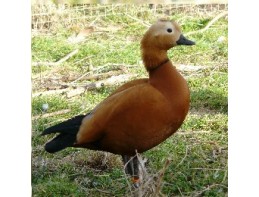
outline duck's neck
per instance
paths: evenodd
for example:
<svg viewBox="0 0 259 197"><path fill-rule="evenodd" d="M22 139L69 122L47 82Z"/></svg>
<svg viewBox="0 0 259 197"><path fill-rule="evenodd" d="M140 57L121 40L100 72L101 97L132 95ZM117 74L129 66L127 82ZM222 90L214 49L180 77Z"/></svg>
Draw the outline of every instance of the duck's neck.
<svg viewBox="0 0 259 197"><path fill-rule="evenodd" d="M142 59L146 69L148 72L157 68L158 67L159 67L168 60L167 52L164 50L158 50L160 51L150 48L151 49L147 48L149 49L142 49Z"/></svg>
<svg viewBox="0 0 259 197"><path fill-rule="evenodd" d="M146 69L148 71L149 75L149 81L151 85L152 85L161 91L167 94L169 93L172 96L179 95L179 93L182 94L186 94L188 97L188 89L187 84L185 80L182 76L176 69L168 58L166 50L159 50L155 48L151 48L147 46L143 45L142 46L142 59Z"/></svg>
<svg viewBox="0 0 259 197"><path fill-rule="evenodd" d="M148 69L149 77L149 83L163 94L170 100L174 100L177 98L182 98L176 101L187 103L189 102L189 91L186 80L182 77L182 76L172 64L170 60L161 65L161 62L165 61L165 59L158 63L159 67L151 68L153 69Z"/></svg>

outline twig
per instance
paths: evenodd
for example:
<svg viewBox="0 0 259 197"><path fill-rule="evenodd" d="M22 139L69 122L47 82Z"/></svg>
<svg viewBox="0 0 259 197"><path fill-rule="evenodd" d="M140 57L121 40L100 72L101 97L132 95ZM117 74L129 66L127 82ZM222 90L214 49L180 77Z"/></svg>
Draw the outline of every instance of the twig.
<svg viewBox="0 0 259 197"><path fill-rule="evenodd" d="M134 158L132 157L131 159L127 161L123 167L124 169L123 170L124 176L126 180L128 186L130 190L131 195L132 197L133 193L130 182L129 182L127 173L126 172L127 164L128 166L129 162L132 162L130 161Z"/></svg>
<svg viewBox="0 0 259 197"><path fill-rule="evenodd" d="M107 79L95 82L85 85L79 86L73 89L70 88L72 87L69 87L65 89L53 90L41 92L37 92L33 94L32 95L33 98L39 96L48 95L59 94L63 94L70 98L79 94L81 94L87 90L99 89L100 88L106 86L111 86L113 85L122 83L136 76L136 74L120 74L122 75L114 76L113 76Z"/></svg>
<svg viewBox="0 0 259 197"><path fill-rule="evenodd" d="M32 98L40 96L54 95L57 94L64 95L68 98L70 98L77 95L84 93L86 90L86 88L84 87L76 87L76 89L71 89L70 87L65 89L52 90L40 92L37 92L32 94ZM91 88L88 89L92 90Z"/></svg>
<svg viewBox="0 0 259 197"><path fill-rule="evenodd" d="M97 74L90 76L88 76L82 79L86 80L98 80L114 76L117 76L123 73L123 70L120 70L116 71L110 71L106 73Z"/></svg>
<svg viewBox="0 0 259 197"><path fill-rule="evenodd" d="M226 169L214 168L191 168L189 169L198 170L206 170L219 171L226 171Z"/></svg>
<svg viewBox="0 0 259 197"><path fill-rule="evenodd" d="M183 158L180 162L181 163L177 163L179 164L174 168L176 168L180 165L182 164L186 157L188 152L188 146L186 146L186 150L185 154Z"/></svg>
<svg viewBox="0 0 259 197"><path fill-rule="evenodd" d="M125 14L125 15L134 20L138 22L146 27L150 27L151 25L152 24L148 24L141 20L130 15L126 13Z"/></svg>
<svg viewBox="0 0 259 197"><path fill-rule="evenodd" d="M89 72L85 73L81 76L75 79L76 78L70 78L71 81L71 79L74 80L69 83L73 84L78 81L83 80L98 80L114 76L116 76L123 73L123 70L118 70L120 71L110 71L106 73L96 74L94 74L90 76L87 75L91 74Z"/></svg>
<svg viewBox="0 0 259 197"><path fill-rule="evenodd" d="M89 90L95 89L102 88L100 87L106 86L110 86L120 83L127 81L131 78L137 75L135 74L120 74L122 75L114 76L113 76L107 79L92 83L84 87L87 89L91 89Z"/></svg>
<svg viewBox="0 0 259 197"><path fill-rule="evenodd" d="M177 188L181 196L182 197L183 197L183 195L180 188L177 186Z"/></svg>
<svg viewBox="0 0 259 197"><path fill-rule="evenodd" d="M137 67L137 65L128 65L120 63L108 63L106 64L105 64L102 66L97 67L93 68L92 72L93 71L98 71L106 67L111 66L118 66L119 68L119 66L127 68L133 67Z"/></svg>
<svg viewBox="0 0 259 197"><path fill-rule="evenodd" d="M208 133L212 132L210 131L197 131L183 132L179 132L181 131L175 133L179 135L184 135L195 134Z"/></svg>
<svg viewBox="0 0 259 197"><path fill-rule="evenodd" d="M82 87L78 87L80 88L69 90L71 91L66 92L66 97L69 98L79 95L85 92L86 90L86 89Z"/></svg>
<svg viewBox="0 0 259 197"><path fill-rule="evenodd" d="M71 111L70 109L64 109L66 110L55 111L57 112L48 113L40 115L34 116L33 115L32 120L35 120L39 118L44 118L53 116L67 113Z"/></svg>
<svg viewBox="0 0 259 197"><path fill-rule="evenodd" d="M92 69L88 72L84 73L84 74L77 78L72 78L73 82L72 80L71 84L76 82L80 80L90 80L104 78L109 77L120 74L126 69L130 67L135 67L137 66L133 65L117 64L115 63L108 63L106 64ZM109 66L114 66L119 67L119 68L115 70L119 70L117 71L111 71L115 69L111 69L111 70L105 73L97 74L89 76L87 76L94 72L97 72L102 69Z"/></svg>
<svg viewBox="0 0 259 197"><path fill-rule="evenodd" d="M217 21L221 18L228 14L228 11L225 11L219 14L214 18L202 29L195 31L189 32L185 34L187 36L198 33L203 33L205 31Z"/></svg>
<svg viewBox="0 0 259 197"><path fill-rule="evenodd" d="M155 192L154 191L155 195L153 196L159 196L159 195L161 188L162 183L162 179L164 176L165 172L169 165L171 161L171 160L172 159L168 158L165 163L164 167L161 172L158 178L157 185Z"/></svg>
<svg viewBox="0 0 259 197"><path fill-rule="evenodd" d="M88 56L77 61L73 63L74 64L72 65L77 64L81 62L91 58L95 56L93 55L89 55L91 56Z"/></svg>
<svg viewBox="0 0 259 197"><path fill-rule="evenodd" d="M48 66L56 66L57 65L56 62L32 62L32 66L39 66L43 65Z"/></svg>
<svg viewBox="0 0 259 197"><path fill-rule="evenodd" d="M99 20L100 18L100 16L98 16L87 26L93 26L95 22Z"/></svg>
<svg viewBox="0 0 259 197"><path fill-rule="evenodd" d="M38 66L42 65L51 66L56 66L64 62L73 56L77 53L78 53L79 50L77 49L73 51L68 54L67 55L56 62L34 62L33 61L32 66Z"/></svg>
<svg viewBox="0 0 259 197"><path fill-rule="evenodd" d="M32 94L32 98L45 95L61 94L63 94L68 91L70 90L67 89L63 89L59 90L53 90L41 92L37 92Z"/></svg>
<svg viewBox="0 0 259 197"><path fill-rule="evenodd" d="M220 184L212 184L214 185L210 185L204 189L200 191L196 192L196 194L192 196L197 197L199 196L206 191L210 190L211 188L219 186L220 187L229 188L227 186Z"/></svg>
<svg viewBox="0 0 259 197"><path fill-rule="evenodd" d="M96 188L94 189L100 192L111 195L112 193L108 191L101 190L101 189Z"/></svg>
<svg viewBox="0 0 259 197"><path fill-rule="evenodd" d="M74 81L70 82L72 84L80 80L84 79L85 76L89 75L89 72L85 73L79 77L75 79L71 79Z"/></svg>
<svg viewBox="0 0 259 197"><path fill-rule="evenodd" d="M179 64L175 64L175 65L177 69L177 70L182 71L191 72L195 72L201 70L211 68L208 66L199 66L189 65Z"/></svg>

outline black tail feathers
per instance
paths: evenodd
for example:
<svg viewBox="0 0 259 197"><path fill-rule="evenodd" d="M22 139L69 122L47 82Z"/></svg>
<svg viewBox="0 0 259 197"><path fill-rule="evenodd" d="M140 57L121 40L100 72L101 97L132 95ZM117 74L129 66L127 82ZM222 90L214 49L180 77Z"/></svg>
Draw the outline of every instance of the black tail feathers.
<svg viewBox="0 0 259 197"><path fill-rule="evenodd" d="M50 153L53 153L61 150L67 147L72 147L76 140L76 136L82 122L82 119L87 115L80 115L66 121L53 126L46 129L46 131L45 129L41 135L45 135L53 133L61 133L45 145L45 150Z"/></svg>
<svg viewBox="0 0 259 197"><path fill-rule="evenodd" d="M70 119L53 126L46 129L45 129L41 135L44 135L54 133L65 133L72 134L77 133L78 130L81 124L82 120L86 115L78 115L80 116L76 116Z"/></svg>
<svg viewBox="0 0 259 197"><path fill-rule="evenodd" d="M45 145L45 150L50 153L54 153L61 150L66 148L68 147L72 147L76 139L76 135L64 134L59 134L58 136L53 139Z"/></svg>

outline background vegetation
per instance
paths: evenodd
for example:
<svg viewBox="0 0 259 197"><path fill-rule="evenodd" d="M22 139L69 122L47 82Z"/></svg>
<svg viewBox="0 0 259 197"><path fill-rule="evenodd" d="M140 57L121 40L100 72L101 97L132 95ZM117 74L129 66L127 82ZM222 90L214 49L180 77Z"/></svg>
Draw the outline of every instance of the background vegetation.
<svg viewBox="0 0 259 197"><path fill-rule="evenodd" d="M44 151L44 144L54 136L39 136L44 129L49 126L76 115L86 113L107 96L119 85L118 81L107 83L111 76L123 76L124 81L130 78L146 77L147 75L141 63L140 52L140 39L150 24L162 17L174 19L181 25L183 33L192 40L196 41L196 45L192 47L179 46L169 51L169 56L177 68L187 80L191 91L191 108L186 120L177 133L158 146L144 153L142 157L146 158L147 176L155 182L159 182L160 173L165 172L162 178L160 196L227 196L228 187L227 183L228 177L227 160L228 136L227 117L228 109L227 93L228 79L228 45L227 41L228 29L228 18L225 14L207 28L206 27L213 19L223 12L227 12L227 5L102 5L61 6L51 5L33 5L32 10L32 89L33 93L32 106L32 188L33 196L131 196L136 195L128 184L128 179L124 174L120 156L87 150L70 148L52 155ZM141 188L143 196L152 196L152 184L147 184L145 188ZM163 172L163 167L169 158L170 163ZM86 84L89 89L81 91ZM42 105L48 104L47 111ZM102 85L98 86L100 80ZM74 52L71 56L67 55ZM201 32L203 28L207 29Z"/></svg>

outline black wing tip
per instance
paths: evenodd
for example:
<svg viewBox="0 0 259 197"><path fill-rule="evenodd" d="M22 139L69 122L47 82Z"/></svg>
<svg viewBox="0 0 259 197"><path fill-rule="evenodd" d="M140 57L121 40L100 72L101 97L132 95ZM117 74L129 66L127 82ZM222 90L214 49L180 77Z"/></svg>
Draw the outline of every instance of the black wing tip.
<svg viewBox="0 0 259 197"><path fill-rule="evenodd" d="M54 126L47 128L44 130L43 131L41 134L41 136L43 136L49 134L59 132L55 129L53 129Z"/></svg>
<svg viewBox="0 0 259 197"><path fill-rule="evenodd" d="M50 153L54 153L60 151L65 148L67 147L56 147L49 143L48 143L44 145L46 146L44 148L46 152Z"/></svg>
<svg viewBox="0 0 259 197"><path fill-rule="evenodd" d="M45 150L50 153L54 153L66 148L67 147L73 147L74 143L76 139L76 136L78 132L83 119L86 115L79 115L72 118L58 124L45 129L40 135L41 136L42 136L54 133L59 133L56 137L46 144L45 145Z"/></svg>
<svg viewBox="0 0 259 197"><path fill-rule="evenodd" d="M74 144L76 139L76 135L62 134L60 134L53 139L47 143L45 145L45 150L49 153L54 153L62 150L68 147L73 147Z"/></svg>
<svg viewBox="0 0 259 197"><path fill-rule="evenodd" d="M42 136L53 133L61 133L69 131L71 129L73 131L78 130L84 117L88 115L88 114L84 115L79 115L71 118L65 121L55 125L49 127L44 130L40 135L41 136Z"/></svg>

